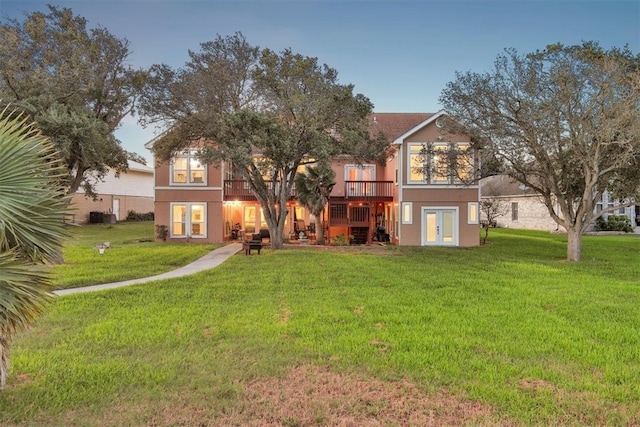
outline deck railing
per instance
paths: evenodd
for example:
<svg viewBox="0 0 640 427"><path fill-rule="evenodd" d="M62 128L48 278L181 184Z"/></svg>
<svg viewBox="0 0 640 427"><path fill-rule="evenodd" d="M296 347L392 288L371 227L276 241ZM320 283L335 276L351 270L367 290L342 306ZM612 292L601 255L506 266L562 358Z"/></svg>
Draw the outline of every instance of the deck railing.
<svg viewBox="0 0 640 427"><path fill-rule="evenodd" d="M394 183L391 181L345 181L344 190L345 199L360 201L358 200L393 200L393 195ZM224 191L224 200L252 201L256 200L248 184L245 180L225 180L223 185ZM291 198L296 198L295 187L292 191ZM273 182L266 182L270 189Z"/></svg>
<svg viewBox="0 0 640 427"><path fill-rule="evenodd" d="M224 180L223 186L224 200L253 201L257 200L250 188L248 182L244 180ZM270 191L273 187L274 183L269 181L265 183ZM296 194L295 187L291 193L290 198L295 198Z"/></svg>
<svg viewBox="0 0 640 427"><path fill-rule="evenodd" d="M345 198L352 200L359 200L376 199L380 200L385 199L393 199L393 191L394 183L391 181L345 181Z"/></svg>

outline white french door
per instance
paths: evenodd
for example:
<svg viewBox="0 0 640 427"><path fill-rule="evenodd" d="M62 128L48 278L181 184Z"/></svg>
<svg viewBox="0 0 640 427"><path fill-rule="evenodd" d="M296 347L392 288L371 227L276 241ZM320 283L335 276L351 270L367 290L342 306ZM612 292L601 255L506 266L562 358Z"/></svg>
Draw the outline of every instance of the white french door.
<svg viewBox="0 0 640 427"><path fill-rule="evenodd" d="M347 196L374 196L375 190L374 186L368 181L374 181L376 176L375 169L375 165L369 164L359 165L353 164L345 165L345 181L351 182L347 188Z"/></svg>
<svg viewBox="0 0 640 427"><path fill-rule="evenodd" d="M442 245L458 246L458 212L457 208L422 208L422 245Z"/></svg>

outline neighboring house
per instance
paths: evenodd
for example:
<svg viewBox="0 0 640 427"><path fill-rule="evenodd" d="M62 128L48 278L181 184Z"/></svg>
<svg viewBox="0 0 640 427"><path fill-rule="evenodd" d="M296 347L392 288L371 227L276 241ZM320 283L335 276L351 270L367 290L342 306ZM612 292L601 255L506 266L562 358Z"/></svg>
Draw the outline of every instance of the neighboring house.
<svg viewBox="0 0 640 427"><path fill-rule="evenodd" d="M631 226L636 229L636 232L640 232L638 228L640 225L640 206L638 205L621 208L611 213L605 214L605 218L611 215L625 215L629 218L631 222ZM596 212L600 212L603 208L615 206L619 202L608 192L604 192L601 198L596 205Z"/></svg>
<svg viewBox="0 0 640 427"><path fill-rule="evenodd" d="M481 200L494 199L503 204L507 207L507 213L496 219L496 227L531 229L565 232L565 230L552 219L547 208L538 193L516 180L506 175L498 175L484 178L480 181L481 185ZM630 206L605 215L626 215L630 218L632 227L640 226L640 206ZM605 192L596 206L596 212L600 212L603 207L613 207L616 203L609 192ZM595 224L592 224L588 231L595 229ZM487 220L481 212L481 220ZM559 208L555 210L559 212Z"/></svg>
<svg viewBox="0 0 640 427"><path fill-rule="evenodd" d="M73 209L72 222L85 223L90 221L90 212L97 212L114 214L117 221L126 219L128 212L144 213L153 212L154 208L154 171L151 167L132 161L128 161L128 170L117 177L111 169L103 181L95 180L96 200L87 196L81 187L73 197L71 207Z"/></svg>
<svg viewBox="0 0 640 427"><path fill-rule="evenodd" d="M323 215L328 239L344 234L357 243L367 243L382 236L399 245L422 245L479 246L479 186L466 184L453 177L450 170L451 157L443 155L443 149L449 146L457 148L468 161L460 163L461 175L471 176L477 159L467 136L447 136L441 128L442 112L434 114L416 113L373 113L370 118L371 134L382 132L389 138L390 147L386 164L357 164L346 158L335 158L332 165L336 173L336 183ZM239 233L254 233L267 228L260 206L244 181L234 176L231 165L225 163L219 167L201 165L195 157L195 151L187 150L173 158L171 162L155 162L155 224L168 227L168 239L176 240L189 238L212 242L222 242L231 239ZM295 238L301 223L313 230L315 218L291 196L285 231L288 238ZM153 140L145 144L150 150L153 145Z"/></svg>

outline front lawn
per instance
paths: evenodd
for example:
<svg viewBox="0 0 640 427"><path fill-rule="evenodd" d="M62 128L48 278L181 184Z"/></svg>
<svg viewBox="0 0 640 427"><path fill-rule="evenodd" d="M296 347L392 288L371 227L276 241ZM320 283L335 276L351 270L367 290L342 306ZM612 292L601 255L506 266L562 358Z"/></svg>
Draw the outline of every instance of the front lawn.
<svg viewBox="0 0 640 427"><path fill-rule="evenodd" d="M495 229L491 232L488 245L476 248L389 248L378 251L295 249L234 256L219 267L192 276L101 292L60 297L32 331L14 341L9 386L0 393L0 425L273 425L278 426L319 425L640 425L640 239L636 236L584 237L584 262L564 262L566 237L540 232Z"/></svg>
<svg viewBox="0 0 640 427"><path fill-rule="evenodd" d="M57 289L71 288L127 280L156 275L185 265L201 257L219 245L207 244L154 242L154 222L143 221L139 222L123 222L115 224L89 224L78 226L69 226L70 238L66 241L63 253L64 263L54 267L54 284ZM109 246L101 255L98 247L109 242Z"/></svg>

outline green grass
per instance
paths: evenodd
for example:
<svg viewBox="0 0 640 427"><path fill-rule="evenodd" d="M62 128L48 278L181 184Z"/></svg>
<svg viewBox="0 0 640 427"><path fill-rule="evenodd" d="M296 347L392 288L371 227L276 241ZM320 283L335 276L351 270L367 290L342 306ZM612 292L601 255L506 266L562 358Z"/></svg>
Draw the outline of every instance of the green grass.
<svg viewBox="0 0 640 427"><path fill-rule="evenodd" d="M178 408L196 409L201 420L213 420L216 414L238 410L243 383L283 373L292 366L311 363L388 380L406 378L428 394L444 388L456 395L495 408L495 424L514 421L522 425L640 425L640 239L636 236L584 237L584 262L565 263L566 237L539 232L495 229L490 236L488 245L476 248L392 248L379 254L308 250L263 251L261 256L235 256L216 269L183 278L101 292L61 297L34 329L14 342L12 375L0 398L0 425L149 425L156 411L175 401Z"/></svg>
<svg viewBox="0 0 640 427"><path fill-rule="evenodd" d="M54 284L57 289L71 288L126 280L156 275L185 265L201 257L219 245L207 244L154 242L153 222L124 222L113 225L103 224L92 224L70 227L71 237L66 242L63 253L64 263L54 267ZM101 255L96 247L105 243L109 241L110 247Z"/></svg>

